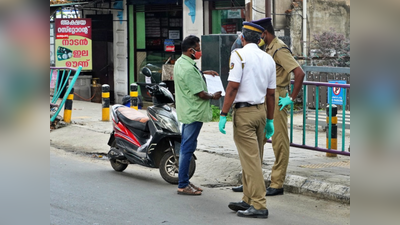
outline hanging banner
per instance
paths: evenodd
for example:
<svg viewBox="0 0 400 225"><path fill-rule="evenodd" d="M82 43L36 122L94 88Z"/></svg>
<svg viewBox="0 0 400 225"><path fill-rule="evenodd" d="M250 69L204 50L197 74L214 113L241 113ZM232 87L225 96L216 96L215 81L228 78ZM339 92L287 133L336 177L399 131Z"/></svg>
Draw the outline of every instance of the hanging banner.
<svg viewBox="0 0 400 225"><path fill-rule="evenodd" d="M55 35L56 39L55 44L56 67L68 67L77 68L78 66L82 66L82 70L92 70L92 42L91 23L91 19L55 19Z"/></svg>

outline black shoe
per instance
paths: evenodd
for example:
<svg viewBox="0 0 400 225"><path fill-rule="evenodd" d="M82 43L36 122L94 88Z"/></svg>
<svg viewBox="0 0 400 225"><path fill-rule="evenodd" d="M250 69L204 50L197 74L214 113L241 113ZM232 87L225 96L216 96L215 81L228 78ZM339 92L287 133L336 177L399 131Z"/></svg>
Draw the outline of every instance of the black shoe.
<svg viewBox="0 0 400 225"><path fill-rule="evenodd" d="M231 189L235 192L243 192L243 185L239 185L241 186L234 187Z"/></svg>
<svg viewBox="0 0 400 225"><path fill-rule="evenodd" d="M249 204L243 201L239 201L241 202L230 202L228 206L231 210L235 211L242 210L247 210L250 206Z"/></svg>
<svg viewBox="0 0 400 225"><path fill-rule="evenodd" d="M268 211L267 209L261 210L256 210L253 206L249 206L251 207L244 211L240 210L237 213L237 215L241 217L259 218L268 218Z"/></svg>
<svg viewBox="0 0 400 225"><path fill-rule="evenodd" d="M277 189L269 187L266 190L266 196L282 195L283 195L284 190L282 189L284 188Z"/></svg>

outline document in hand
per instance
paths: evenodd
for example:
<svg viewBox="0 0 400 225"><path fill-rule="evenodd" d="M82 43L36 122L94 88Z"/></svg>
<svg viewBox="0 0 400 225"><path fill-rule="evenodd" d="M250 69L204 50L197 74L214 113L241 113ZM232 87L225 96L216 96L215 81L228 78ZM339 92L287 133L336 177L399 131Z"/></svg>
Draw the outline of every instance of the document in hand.
<svg viewBox="0 0 400 225"><path fill-rule="evenodd" d="M221 96L225 96L225 91L223 87L222 80L221 82L220 76L205 75L207 86L208 92L210 93L214 93L220 91L222 91Z"/></svg>

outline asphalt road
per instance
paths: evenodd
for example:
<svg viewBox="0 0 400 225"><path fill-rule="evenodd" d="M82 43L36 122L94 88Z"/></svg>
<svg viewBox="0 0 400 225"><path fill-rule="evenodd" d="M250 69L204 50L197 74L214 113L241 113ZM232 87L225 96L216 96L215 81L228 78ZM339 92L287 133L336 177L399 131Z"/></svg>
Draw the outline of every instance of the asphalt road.
<svg viewBox="0 0 400 225"><path fill-rule="evenodd" d="M232 211L227 206L230 201L237 201L241 200L241 194L232 192L229 187L217 188L211 188L203 187L204 191L202 196L182 196L176 194L177 186L166 183L161 177L158 170L143 167L136 165L130 165L124 172L120 173L114 171L107 160L101 160L68 152L50 147L50 224L60 225L87 224L183 224L277 224L305 224L309 225L316 224L350 224L350 206L342 204L294 194L286 194L282 196L267 197L267 206L269 210L269 219L252 219L239 217ZM194 178L193 183L198 184Z"/></svg>

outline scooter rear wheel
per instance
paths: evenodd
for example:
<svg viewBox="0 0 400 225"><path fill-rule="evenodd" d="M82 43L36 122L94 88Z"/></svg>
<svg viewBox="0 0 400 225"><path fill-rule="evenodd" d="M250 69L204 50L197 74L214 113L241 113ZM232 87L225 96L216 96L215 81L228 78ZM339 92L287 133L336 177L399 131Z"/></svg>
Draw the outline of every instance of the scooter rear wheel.
<svg viewBox="0 0 400 225"><path fill-rule="evenodd" d="M174 184L178 184L179 180L178 176L179 168L179 161L175 163L175 159L172 153L173 152L168 151L170 152L165 153L161 160L159 168L162 178L169 183ZM189 168L189 179L193 176L196 168L196 163L194 157L192 157L191 160ZM179 160L179 157L176 158Z"/></svg>
<svg viewBox="0 0 400 225"><path fill-rule="evenodd" d="M128 164L123 164L118 162L114 159L115 160L111 159L110 158L110 162L113 169L118 172L122 172L123 171L127 168Z"/></svg>
<svg viewBox="0 0 400 225"><path fill-rule="evenodd" d="M110 162L113 169L118 172L122 172L123 171L127 168L128 164L124 164L119 162L118 163L116 159L110 159ZM114 140L111 145L111 147L115 147L116 149L116 141Z"/></svg>

